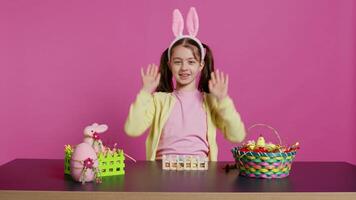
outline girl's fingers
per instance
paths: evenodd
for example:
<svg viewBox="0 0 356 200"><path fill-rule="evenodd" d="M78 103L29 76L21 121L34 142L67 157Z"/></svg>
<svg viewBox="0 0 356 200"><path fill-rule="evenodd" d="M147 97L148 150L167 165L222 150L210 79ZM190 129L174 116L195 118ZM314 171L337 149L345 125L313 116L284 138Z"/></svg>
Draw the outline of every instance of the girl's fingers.
<svg viewBox="0 0 356 200"><path fill-rule="evenodd" d="M151 71L150 75L153 76L155 76L155 67L152 63L151 66Z"/></svg>
<svg viewBox="0 0 356 200"><path fill-rule="evenodd" d="M151 70L150 75L153 76L154 76L155 68L155 67L152 63L151 65Z"/></svg>
<svg viewBox="0 0 356 200"><path fill-rule="evenodd" d="M159 72L155 78L156 83L158 84L159 83L161 74Z"/></svg>
<svg viewBox="0 0 356 200"><path fill-rule="evenodd" d="M151 64L149 64L146 71L146 75L150 75L151 69Z"/></svg>
<svg viewBox="0 0 356 200"><path fill-rule="evenodd" d="M216 82L215 73L213 72L211 72L211 79L213 86Z"/></svg>
<svg viewBox="0 0 356 200"><path fill-rule="evenodd" d="M228 85L229 77L226 73L226 77L225 82L226 88Z"/></svg>
<svg viewBox="0 0 356 200"><path fill-rule="evenodd" d="M158 73L158 66L156 65L154 65L154 76L156 77Z"/></svg>
<svg viewBox="0 0 356 200"><path fill-rule="evenodd" d="M143 68L141 68L141 76L154 76L152 77L156 78L159 70L158 66L154 64L149 64L146 69L146 73L145 73Z"/></svg>
<svg viewBox="0 0 356 200"><path fill-rule="evenodd" d="M156 72L154 76L154 78L155 80L159 78L160 77L160 73L158 72Z"/></svg>
<svg viewBox="0 0 356 200"><path fill-rule="evenodd" d="M144 70L142 66L141 69L141 77L144 77L145 73L144 75Z"/></svg>
<svg viewBox="0 0 356 200"><path fill-rule="evenodd" d="M221 83L225 83L225 77L223 72L221 72L220 75L220 79Z"/></svg>
<svg viewBox="0 0 356 200"><path fill-rule="evenodd" d="M151 63L150 66L150 71L149 75L152 76L154 68L154 67Z"/></svg>
<svg viewBox="0 0 356 200"><path fill-rule="evenodd" d="M208 83L209 89L210 91L213 87L213 83L212 80L209 80Z"/></svg>
<svg viewBox="0 0 356 200"><path fill-rule="evenodd" d="M216 71L216 77L215 75L216 81L218 84L220 81L220 73L218 69Z"/></svg>

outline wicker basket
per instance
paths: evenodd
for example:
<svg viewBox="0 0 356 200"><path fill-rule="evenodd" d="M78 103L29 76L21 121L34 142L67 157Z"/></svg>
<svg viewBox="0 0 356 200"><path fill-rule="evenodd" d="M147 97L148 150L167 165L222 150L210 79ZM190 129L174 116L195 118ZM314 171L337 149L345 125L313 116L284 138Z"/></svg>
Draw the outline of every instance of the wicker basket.
<svg viewBox="0 0 356 200"><path fill-rule="evenodd" d="M119 149L121 150L116 151L113 153L103 154L105 153L100 153L96 156L98 156L98 160L99 176L100 177L110 176L121 175L125 174L125 169L124 171L125 165L125 156L123 150ZM65 151L64 168L64 173L69 175L71 174L70 169L70 162L72 154L72 151Z"/></svg>
<svg viewBox="0 0 356 200"><path fill-rule="evenodd" d="M296 150L288 152L279 152L275 153L269 152L261 152L245 151L241 151L242 146L236 147L231 150L235 159L237 165L240 171L240 175L248 177L257 178L283 178L288 176L292 167L292 163L294 159L296 154ZM275 129L270 126L263 124L255 124L248 129L248 131L257 126L261 126L266 127L270 129L275 133L278 138L281 146L282 143L278 133Z"/></svg>

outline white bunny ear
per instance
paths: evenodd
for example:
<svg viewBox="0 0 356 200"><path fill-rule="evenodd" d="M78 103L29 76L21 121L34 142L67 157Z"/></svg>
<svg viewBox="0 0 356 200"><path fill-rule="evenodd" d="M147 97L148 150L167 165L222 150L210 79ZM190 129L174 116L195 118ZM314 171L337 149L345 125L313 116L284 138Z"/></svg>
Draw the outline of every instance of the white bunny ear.
<svg viewBox="0 0 356 200"><path fill-rule="evenodd" d="M175 36L176 37L182 36L183 34L184 25L184 21L183 17L181 13L178 9L175 9L173 12L173 18L172 27L173 33Z"/></svg>
<svg viewBox="0 0 356 200"><path fill-rule="evenodd" d="M194 7L191 7L187 16L187 29L190 36L194 37L198 34L199 26L199 20L198 15Z"/></svg>
<svg viewBox="0 0 356 200"><path fill-rule="evenodd" d="M108 126L104 124L97 126L95 130L97 133L101 133L105 132L108 128Z"/></svg>

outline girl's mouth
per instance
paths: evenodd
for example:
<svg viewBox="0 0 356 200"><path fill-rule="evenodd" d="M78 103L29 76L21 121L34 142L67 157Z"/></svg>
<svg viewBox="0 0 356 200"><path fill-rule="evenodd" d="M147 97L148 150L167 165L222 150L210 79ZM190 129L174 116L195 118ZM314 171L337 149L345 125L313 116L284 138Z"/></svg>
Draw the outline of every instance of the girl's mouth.
<svg viewBox="0 0 356 200"><path fill-rule="evenodd" d="M189 78L190 76L190 74L182 73L183 74L179 74L180 79L184 80Z"/></svg>

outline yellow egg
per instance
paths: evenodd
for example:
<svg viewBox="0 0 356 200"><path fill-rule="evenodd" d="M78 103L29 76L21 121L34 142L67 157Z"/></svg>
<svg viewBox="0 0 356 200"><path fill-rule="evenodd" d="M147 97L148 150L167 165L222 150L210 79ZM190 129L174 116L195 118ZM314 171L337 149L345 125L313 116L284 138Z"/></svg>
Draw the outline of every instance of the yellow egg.
<svg viewBox="0 0 356 200"><path fill-rule="evenodd" d="M247 146L248 150L254 150L255 146L254 144L251 144Z"/></svg>
<svg viewBox="0 0 356 200"><path fill-rule="evenodd" d="M272 143L267 143L266 146L267 150L270 151L274 151L276 149L276 145Z"/></svg>
<svg viewBox="0 0 356 200"><path fill-rule="evenodd" d="M265 140L263 136L261 135L262 136L258 137L256 146L259 147L265 147Z"/></svg>

